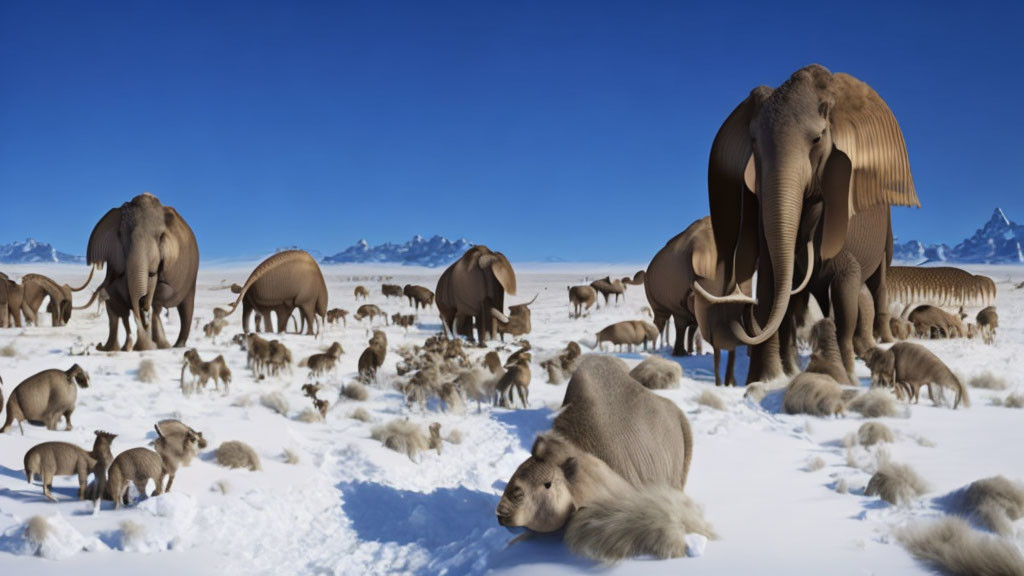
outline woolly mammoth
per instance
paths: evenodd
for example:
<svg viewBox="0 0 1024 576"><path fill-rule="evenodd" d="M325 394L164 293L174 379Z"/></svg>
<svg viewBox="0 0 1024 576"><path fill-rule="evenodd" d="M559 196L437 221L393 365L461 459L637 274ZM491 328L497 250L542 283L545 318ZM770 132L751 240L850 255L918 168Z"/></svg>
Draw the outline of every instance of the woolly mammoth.
<svg viewBox="0 0 1024 576"><path fill-rule="evenodd" d="M459 335L464 333L469 321L475 322L479 342L484 342L487 334L494 332L494 310L503 315L505 294L515 295L516 289L515 273L507 258L501 252L494 252L485 246L477 245L468 250L442 273L435 290L435 303L439 310L445 334Z"/></svg>
<svg viewBox="0 0 1024 576"><path fill-rule="evenodd" d="M12 326L22 327L22 308L24 291L24 287L16 282L11 280L4 274L0 272L0 327L5 328Z"/></svg>
<svg viewBox="0 0 1024 576"><path fill-rule="evenodd" d="M995 301L997 289L991 278L981 275L975 275L955 267L921 267L893 266L887 272L886 284L888 301L892 304L897 303L903 306L900 317L908 318L912 310L924 304L940 307L960 307L969 306L984 307L990 305Z"/></svg>
<svg viewBox="0 0 1024 576"><path fill-rule="evenodd" d="M272 310L276 312L278 332L284 332L289 318L295 308L299 309L308 335L313 335L315 325L317 334L326 316L328 304L328 291L320 268L313 257L301 250L288 250L277 253L260 263L249 276L244 285L237 289L238 296L227 314L233 313L241 301L243 308L243 332L249 334L248 320L253 310L262 311ZM264 316L269 331L269 311Z"/></svg>
<svg viewBox="0 0 1024 576"><path fill-rule="evenodd" d="M198 246L192 230L174 208L162 205L158 198L147 192L106 213L93 229L87 248L87 263L101 269L107 264L107 274L98 290L105 290L109 298L105 303L108 315L109 333L107 342L97 348L110 351L118 349L118 320L122 321L128 331L128 318L132 316L137 327L138 341L133 346L130 331L127 335L123 350L162 348L170 347L165 335L160 316L162 309L177 308L180 321L180 331L174 347L183 347L187 342L192 323L199 258Z"/></svg>
<svg viewBox="0 0 1024 576"><path fill-rule="evenodd" d="M42 302L45 298L49 297L49 302L46 309L51 315L51 326L65 326L70 320L73 308L72 293L84 290L92 280L96 268L90 268L90 273L85 283L78 287L73 287L67 284L58 284L50 278L39 274L27 274L21 279L24 287L23 312L28 323L38 325L38 312Z"/></svg>
<svg viewBox="0 0 1024 576"><path fill-rule="evenodd" d="M671 318L675 321L676 338L672 354L677 357L693 352L693 342L697 328L691 287L697 278L713 278L717 259L710 217L706 217L694 222L682 232L671 239L654 257L646 270L644 288L654 316L653 322L659 333L664 334L667 341L667 322Z"/></svg>
<svg viewBox="0 0 1024 576"><path fill-rule="evenodd" d="M758 87L730 114L715 137L709 160L708 184L711 217L718 256L715 276L722 279L722 292L704 295L713 304L736 302L755 305L752 318L735 317L729 328L740 342L752 347L748 382L771 379L798 371L793 323L804 313L809 295L813 293L823 311L832 311L849 380L853 383L853 335L857 322L859 290L866 283L875 302L875 325L883 341L891 341L885 285L886 270L892 254L890 205L919 206L902 133L890 109L874 90L856 78L814 65L798 70L780 88ZM737 288L757 271L756 299L741 294Z"/></svg>

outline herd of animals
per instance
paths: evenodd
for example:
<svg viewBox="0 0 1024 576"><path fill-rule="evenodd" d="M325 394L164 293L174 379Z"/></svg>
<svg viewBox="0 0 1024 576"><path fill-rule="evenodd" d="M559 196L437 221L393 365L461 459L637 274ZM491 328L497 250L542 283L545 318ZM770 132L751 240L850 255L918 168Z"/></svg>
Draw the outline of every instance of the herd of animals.
<svg viewBox="0 0 1024 576"><path fill-rule="evenodd" d="M954 268L894 266L890 206L919 206L902 134L890 109L874 90L856 78L814 65L799 70L778 88L755 87L726 119L712 142L708 173L709 215L690 224L655 254L648 268L623 279L606 278L568 288L570 316L577 319L595 307L615 305L629 286L644 286L650 318L617 322L596 333L593 346L665 346L675 325L674 357L700 353L704 342L713 348L716 385L735 385L734 362L739 347L749 355L748 386L786 381L784 409L795 414L838 415L861 386L853 371L858 357L872 371L872 387L888 388L899 398L917 401L921 389L954 391L953 408L968 402L963 386L940 358L912 339L979 338L992 343L998 327L993 280ZM568 380L562 409L507 484L496 511L499 524L545 533L563 529L572 550L601 559L649 554L664 558L686 554L685 538L661 521L642 522L672 507L693 507L683 492L694 448L689 423L679 407L650 390L681 372L678 364L652 355L633 371L617 356L585 355L578 342L568 342L562 353L538 363L553 384ZM175 307L181 320L175 348L186 348L193 322L200 248L185 218L150 194L143 194L104 214L87 243L88 280L81 286L61 285L39 274L25 274L20 283L0 274L0 327L37 324L44 299L54 327L67 325L73 312L98 300L106 310L110 335L95 349L110 352L171 348L160 315ZM516 295L516 275L504 254L477 245L442 272L433 291L424 286L383 284L385 297L406 298L416 312L436 305L443 329L420 346L399 347L398 386L411 405L437 397L443 409L456 409L473 399L507 407L528 406L533 359L526 337L531 331L531 301L506 306L505 295ZM298 333L319 337L326 323L348 323L348 310L329 307L327 285L316 261L306 252L290 249L267 258L232 292L237 295L228 308L215 308L203 334L217 339L241 303L243 331L230 341L247 351L247 367L259 378L269 377L296 364L284 343L260 335L286 331L291 321ZM112 456L113 434L98 431L92 451L62 441L39 444L25 454L25 476L40 476L47 499L54 475L78 475L81 498L108 498L120 507L133 483L141 494L151 479L159 493L170 489L176 470L205 446L201 433L178 421L161 421L153 449L133 448ZM8 395L3 432L28 420L55 430L62 415L69 430L79 388L89 386L89 376L77 364L66 370L47 370L25 380ZM181 383L185 394L212 383L227 390L232 374L222 355L206 362L193 348L184 352ZM357 361L360 381L374 383L389 351L386 333L376 329ZM301 362L316 382L333 374L343 350L338 342ZM362 303L352 316L357 321L388 324L389 316L374 304ZM87 288L96 269L107 274L86 305L73 307L72 294ZM519 348L504 361L485 342L509 335ZM329 405L318 382L303 388L322 417ZM385 446L412 454L413 438L384 434ZM390 323L407 328L416 325L417 314L393 314ZM811 346L811 362L802 370L797 356L801 341ZM688 529L712 537L711 528L689 516ZM729 354L724 379L718 374L722 350ZM363 285L352 293L357 304L370 294ZM439 432L432 427L430 444L440 450ZM601 520L618 514L620 521L611 529ZM815 305L825 319L810 320ZM965 309L980 309L971 321Z"/></svg>

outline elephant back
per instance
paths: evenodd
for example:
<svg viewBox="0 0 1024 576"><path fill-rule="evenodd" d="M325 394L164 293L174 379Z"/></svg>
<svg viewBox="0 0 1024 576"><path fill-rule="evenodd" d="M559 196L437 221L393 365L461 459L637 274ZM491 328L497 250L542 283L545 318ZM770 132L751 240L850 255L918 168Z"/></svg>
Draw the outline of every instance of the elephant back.
<svg viewBox="0 0 1024 576"><path fill-rule="evenodd" d="M249 295L254 303L261 305L275 305L283 301L320 301L326 285L320 267L308 252L297 250L290 250L278 253L268 258L258 265L242 288L242 292Z"/></svg>
<svg viewBox="0 0 1024 576"><path fill-rule="evenodd" d="M649 391L629 376L627 366L619 358L597 355L586 355L568 384L561 412L552 425L554 429L585 451L601 459L633 485L665 484L682 489L685 483L692 443L689 426L681 410L673 403Z"/></svg>
<svg viewBox="0 0 1024 576"><path fill-rule="evenodd" d="M664 309L674 313L681 313L687 311L687 299L693 282L699 277L712 276L717 258L714 248L714 238L709 217L705 217L694 222L682 232L671 239L665 245L654 257L646 270L644 285L647 298L653 308Z"/></svg>

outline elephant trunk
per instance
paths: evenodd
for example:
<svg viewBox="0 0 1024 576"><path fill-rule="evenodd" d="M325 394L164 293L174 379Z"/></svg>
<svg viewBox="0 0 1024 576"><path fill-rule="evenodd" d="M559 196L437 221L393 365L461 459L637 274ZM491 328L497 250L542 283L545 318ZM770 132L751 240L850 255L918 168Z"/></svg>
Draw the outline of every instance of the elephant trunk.
<svg viewBox="0 0 1024 576"><path fill-rule="evenodd" d="M748 334L738 321L733 322L732 331L739 341L749 346L755 346L764 343L776 333L784 320L793 288L793 278L796 241L803 203L803 187L797 178L790 177L786 172L781 172L779 176L773 180L770 188L762 188L762 220L772 275L773 290L770 311L766 325L758 332L753 335Z"/></svg>
<svg viewBox="0 0 1024 576"><path fill-rule="evenodd" d="M139 331L148 333L149 325L143 314L148 308L151 298L148 293L150 288L149 265L146 251L138 248L131 251L126 265L126 276L131 308L137 322ZM140 309L140 302L145 296L147 300L147 308Z"/></svg>

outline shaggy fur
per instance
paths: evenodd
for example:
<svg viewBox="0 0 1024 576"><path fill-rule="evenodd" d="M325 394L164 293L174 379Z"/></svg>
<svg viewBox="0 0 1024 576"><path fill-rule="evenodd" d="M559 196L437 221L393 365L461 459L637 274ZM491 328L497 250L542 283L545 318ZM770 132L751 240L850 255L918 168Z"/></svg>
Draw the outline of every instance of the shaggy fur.
<svg viewBox="0 0 1024 576"><path fill-rule="evenodd" d="M1006 397L1006 398L1003 402L1004 407L1020 409L1020 408L1024 408L1024 395L1017 393L1019 394L1012 394Z"/></svg>
<svg viewBox="0 0 1024 576"><path fill-rule="evenodd" d="M796 376L786 388L783 403L784 411L788 414L805 414L817 416L832 416L843 412L842 389L836 381L826 375L804 372Z"/></svg>
<svg viewBox="0 0 1024 576"><path fill-rule="evenodd" d="M262 470L259 457L253 448L243 442L237 441L228 441L221 444L216 451L216 460L219 465L229 468L246 468L252 471L258 471Z"/></svg>
<svg viewBox="0 0 1024 576"><path fill-rule="evenodd" d="M860 444L864 446L871 446L880 443L892 443L895 439L893 432L889 427L880 422L865 422L858 430L857 435L857 439Z"/></svg>
<svg viewBox="0 0 1024 576"><path fill-rule="evenodd" d="M342 388L342 395L351 400L360 401L366 401L369 395L368 389L364 385L357 382L352 382Z"/></svg>
<svg viewBox="0 0 1024 576"><path fill-rule="evenodd" d="M397 452L406 453L409 459L415 461L415 455L429 448L430 444L427 437L419 425L409 421L395 419L384 425L375 427L371 431L371 438L380 441L388 448Z"/></svg>
<svg viewBox="0 0 1024 576"><path fill-rule="evenodd" d="M121 521L119 528L120 543L121 549L126 550L136 549L145 545L146 531L146 526L129 519Z"/></svg>
<svg viewBox="0 0 1024 576"><path fill-rule="evenodd" d="M758 382L748 385L744 394L744 398L748 399L759 405L766 395L768 391L766 387L763 383Z"/></svg>
<svg viewBox="0 0 1024 576"><path fill-rule="evenodd" d="M50 533L50 527L46 518L38 515L32 517L26 522L24 534L25 539L38 546L42 544Z"/></svg>
<svg viewBox="0 0 1024 576"><path fill-rule="evenodd" d="M260 397L260 401L262 405L276 412L281 415L286 415L289 409L289 404L287 398L281 393L276 391L265 394Z"/></svg>
<svg viewBox="0 0 1024 576"><path fill-rule="evenodd" d="M300 457L298 453L290 449L284 448L282 456L282 460L284 463L294 465L300 463Z"/></svg>
<svg viewBox="0 0 1024 576"><path fill-rule="evenodd" d="M870 479L865 491L866 496L878 496L891 504L898 505L909 503L913 499L929 491L927 483L908 465L888 462L879 466L878 470Z"/></svg>
<svg viewBox="0 0 1024 576"><path fill-rule="evenodd" d="M649 389L660 389L679 388L682 376L682 368L679 363L657 356L650 356L637 365L630 373L631 377Z"/></svg>
<svg viewBox="0 0 1024 576"><path fill-rule="evenodd" d="M1024 576L1024 557L1012 542L972 530L968 522L961 518L946 517L937 521L912 525L896 532L896 538L916 558L950 574L961 576Z"/></svg>
<svg viewBox="0 0 1024 576"><path fill-rule="evenodd" d="M899 417L903 415L895 397L890 391L879 388L875 388L859 395L847 404L846 408L851 411L860 413L864 418L895 417Z"/></svg>
<svg viewBox="0 0 1024 576"><path fill-rule="evenodd" d="M307 407L300 412L296 417L297 421L305 423L315 423L324 421L324 418L319 411L312 408Z"/></svg>
<svg viewBox="0 0 1024 576"><path fill-rule="evenodd" d="M716 393L710 390L704 390L695 400L697 404L716 410L721 411L727 410L727 405L723 399Z"/></svg>
<svg viewBox="0 0 1024 576"><path fill-rule="evenodd" d="M1013 522L1024 517L1024 485L1013 482L1002 476L996 476L972 482L960 495L960 507L980 525L1002 536L1010 536L1014 534Z"/></svg>
<svg viewBox="0 0 1024 576"><path fill-rule="evenodd" d="M973 388L993 390L1004 390L1008 388L1008 383L1004 378L995 375L989 371L985 371L970 378L968 385Z"/></svg>
<svg viewBox="0 0 1024 576"><path fill-rule="evenodd" d="M603 562L612 562L646 554L661 559L685 556L687 551L686 538L687 533L698 533L710 538L716 537L711 525L704 519L701 508L681 491L665 486L647 486L610 497L596 499L576 512L568 522L564 538L570 550L579 555Z"/></svg>
<svg viewBox="0 0 1024 576"><path fill-rule="evenodd" d="M826 318L814 324L811 330L809 338L812 349L811 357L805 371L809 373L822 374L828 376L837 383L847 383L851 377L846 373L836 335L836 328L832 319Z"/></svg>
<svg viewBox="0 0 1024 576"><path fill-rule="evenodd" d="M151 359L143 359L140 362L136 377L139 382L148 383L155 383L159 378L159 374L155 362Z"/></svg>
<svg viewBox="0 0 1024 576"><path fill-rule="evenodd" d="M360 407L353 411L349 416L351 418L363 422L371 422L373 419L372 415L365 409Z"/></svg>
<svg viewBox="0 0 1024 576"><path fill-rule="evenodd" d="M809 459L806 464L804 470L808 472L814 472L825 468L827 464L823 458L819 456L814 457Z"/></svg>
<svg viewBox="0 0 1024 576"><path fill-rule="evenodd" d="M17 356L18 354L16 347L14 346L14 342L11 342L1 348L0 349L0 357L13 358Z"/></svg>

